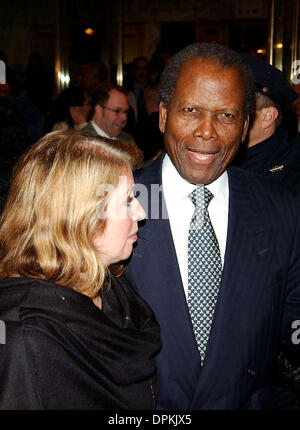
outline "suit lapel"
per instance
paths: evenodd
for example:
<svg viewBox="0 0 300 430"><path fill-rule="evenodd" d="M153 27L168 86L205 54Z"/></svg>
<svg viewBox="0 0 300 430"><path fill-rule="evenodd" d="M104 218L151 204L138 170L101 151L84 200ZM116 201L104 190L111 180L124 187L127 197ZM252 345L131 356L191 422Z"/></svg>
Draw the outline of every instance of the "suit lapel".
<svg viewBox="0 0 300 430"><path fill-rule="evenodd" d="M240 364L243 347L247 352L247 338L249 323L253 317L253 327L255 319L255 307L259 298L263 297L264 291L258 290L266 283L262 278L268 275L268 267L271 263L272 245L272 233L266 228L264 218L258 207L251 189L251 182L244 177L243 171L231 167L228 171L229 177L229 211L227 240L224 265L218 300L216 307L212 328L207 347L207 355L192 405L193 408L198 408L200 399L202 408L212 408L215 401L214 392L224 392L228 386L228 374L232 373L235 358ZM245 314L240 314L242 309Z"/></svg>
<svg viewBox="0 0 300 430"><path fill-rule="evenodd" d="M81 131L87 133L91 136L98 136L98 132L97 134L96 130L92 124L91 121L87 124L88 125L81 130Z"/></svg>
<svg viewBox="0 0 300 430"><path fill-rule="evenodd" d="M200 366L200 359L194 337L180 273L175 249L168 219L152 219L149 212L149 217L139 232L138 246L133 250L133 258L137 260L134 266L136 271L137 261L143 272L144 281L142 286L136 286L146 300L154 310L163 332L163 349L159 360L167 363L172 372L174 379L178 381L185 395L185 407L189 404L192 398L195 387L195 381L199 378ZM143 183L148 187L148 208L151 207L151 196L150 191L153 184L161 185L161 171L163 155L155 163L154 169L148 174L147 181L143 177ZM165 205L163 194L158 205L160 209ZM154 206L152 201L152 207L156 213L157 201ZM147 263L143 259L143 254L147 255ZM137 176L136 183L140 180Z"/></svg>

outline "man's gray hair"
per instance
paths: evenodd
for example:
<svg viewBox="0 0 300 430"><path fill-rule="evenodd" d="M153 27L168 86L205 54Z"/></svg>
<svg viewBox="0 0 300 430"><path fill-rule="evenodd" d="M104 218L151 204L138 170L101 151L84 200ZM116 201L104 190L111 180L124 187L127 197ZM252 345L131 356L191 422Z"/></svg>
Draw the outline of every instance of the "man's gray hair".
<svg viewBox="0 0 300 430"><path fill-rule="evenodd" d="M161 100L165 106L168 106L172 93L176 87L178 75L182 65L187 60L194 57L215 59L214 60L222 66L227 66L231 67L236 66L240 69L245 83L245 102L244 111L245 115L251 114L255 107L255 82L253 74L250 68L243 58L237 52L215 42L211 43L204 42L189 45L174 55L169 62L163 72L160 80L159 89L159 93Z"/></svg>

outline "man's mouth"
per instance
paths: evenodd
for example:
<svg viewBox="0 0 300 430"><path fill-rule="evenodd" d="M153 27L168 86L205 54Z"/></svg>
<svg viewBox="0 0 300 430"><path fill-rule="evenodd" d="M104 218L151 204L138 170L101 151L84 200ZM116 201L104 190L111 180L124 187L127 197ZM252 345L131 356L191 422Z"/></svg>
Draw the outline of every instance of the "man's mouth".
<svg viewBox="0 0 300 430"><path fill-rule="evenodd" d="M210 164L215 158L217 153L215 152L208 152L194 151L188 150L190 160L199 164Z"/></svg>

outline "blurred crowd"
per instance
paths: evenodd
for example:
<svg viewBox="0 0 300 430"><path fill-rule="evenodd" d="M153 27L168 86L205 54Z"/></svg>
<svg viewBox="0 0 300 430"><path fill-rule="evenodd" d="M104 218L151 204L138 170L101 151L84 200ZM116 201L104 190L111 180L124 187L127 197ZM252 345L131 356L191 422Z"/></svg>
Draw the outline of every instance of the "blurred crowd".
<svg viewBox="0 0 300 430"><path fill-rule="evenodd" d="M24 78L21 83L15 72L8 64L7 57L4 53L0 53L0 59L6 63L6 84L0 84L0 90L1 112L5 111L7 116L17 115L13 121L14 127L22 129L23 137L18 141L14 140L11 146L1 140L1 156L12 161L12 149L16 158L28 146L35 142L46 133L53 130L72 128L80 129L87 125L93 114L92 103L93 97L98 90L99 84L115 82L115 77L111 76L107 66L100 61L92 61L79 64L69 86L58 94L54 95L55 84L53 75L44 68L42 57L37 53L32 53L29 58ZM126 90L126 95L129 106L123 131L130 133L136 143L144 152L146 160L153 158L162 148L163 143L161 134L158 127L158 112L159 100L157 89L159 79L165 60L154 59L150 61L143 57L138 57L129 64L124 65L124 81L123 86ZM4 126L2 117L1 132ZM26 134L24 127L24 121L26 126Z"/></svg>
<svg viewBox="0 0 300 430"><path fill-rule="evenodd" d="M45 67L41 56L37 53L32 53L29 57L22 83L8 63L6 55L0 52L0 59L6 63L6 84L0 84L1 136L0 151L0 161L1 165L0 186L6 189L11 168L25 149L47 133L54 130L74 128L95 135L100 135L114 139L131 140L144 152L144 163L150 162L159 156L164 147L163 136L159 128L159 102L158 87L161 74L172 54L155 53L151 59L137 57L129 64L124 64L122 87L116 85L114 73L101 61L86 61L78 66L72 76L69 87L54 95L55 84L53 75ZM285 106L281 126L286 129L291 137L298 136L300 112L300 84L293 84L292 87L299 97Z"/></svg>

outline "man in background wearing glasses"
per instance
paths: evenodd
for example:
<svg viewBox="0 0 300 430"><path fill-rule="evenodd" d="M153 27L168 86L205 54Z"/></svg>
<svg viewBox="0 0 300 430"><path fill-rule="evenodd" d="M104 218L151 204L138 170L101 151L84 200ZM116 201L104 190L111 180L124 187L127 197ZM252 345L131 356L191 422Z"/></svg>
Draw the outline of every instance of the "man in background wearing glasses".
<svg viewBox="0 0 300 430"><path fill-rule="evenodd" d="M133 137L130 134L123 131L127 121L129 108L126 89L118 85L111 83L104 83L99 85L97 91L91 96L92 116L88 124L82 131L94 136L100 135L101 136L113 139L117 139L125 141L134 141Z"/></svg>

